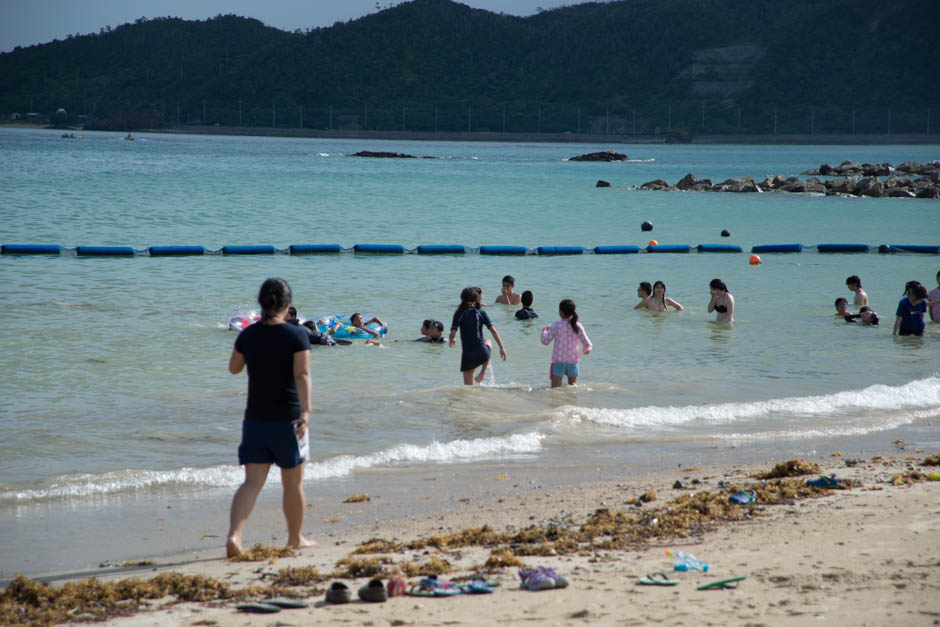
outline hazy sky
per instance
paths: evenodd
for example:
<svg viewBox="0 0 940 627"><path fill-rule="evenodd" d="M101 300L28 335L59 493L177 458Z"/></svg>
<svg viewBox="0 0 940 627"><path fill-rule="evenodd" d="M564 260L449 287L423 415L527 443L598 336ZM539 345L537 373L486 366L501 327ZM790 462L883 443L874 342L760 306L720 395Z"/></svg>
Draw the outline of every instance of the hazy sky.
<svg viewBox="0 0 940 627"><path fill-rule="evenodd" d="M290 30L329 26L336 22L354 19L376 11L377 4L384 8L401 2L385 0L256 0L0 0L0 52L9 52L16 46L27 46L65 38L67 34L97 33L101 27L108 25L112 27L144 17L148 18L169 16L187 19L205 19L220 14L234 14L256 18L268 25L285 30ZM564 5L578 4L586 0L462 0L463 4L476 8L522 16L534 14L538 8L549 9Z"/></svg>

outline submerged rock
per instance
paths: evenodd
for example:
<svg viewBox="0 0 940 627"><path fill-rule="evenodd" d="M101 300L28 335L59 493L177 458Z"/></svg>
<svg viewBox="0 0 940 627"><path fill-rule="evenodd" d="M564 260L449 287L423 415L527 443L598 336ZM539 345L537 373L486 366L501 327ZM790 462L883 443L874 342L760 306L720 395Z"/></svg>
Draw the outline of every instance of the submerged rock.
<svg viewBox="0 0 940 627"><path fill-rule="evenodd" d="M611 187L611 185L608 181L602 180L598 180L596 183L595 187Z"/></svg>
<svg viewBox="0 0 940 627"><path fill-rule="evenodd" d="M357 157L386 158L417 158L416 156L403 153L386 152L360 151L350 156Z"/></svg>

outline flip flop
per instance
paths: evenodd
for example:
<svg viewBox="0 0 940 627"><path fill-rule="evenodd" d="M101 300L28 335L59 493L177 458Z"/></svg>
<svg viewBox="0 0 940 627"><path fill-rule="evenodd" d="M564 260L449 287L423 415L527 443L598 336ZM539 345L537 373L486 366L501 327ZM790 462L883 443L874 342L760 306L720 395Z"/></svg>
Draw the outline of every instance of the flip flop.
<svg viewBox="0 0 940 627"><path fill-rule="evenodd" d="M420 585L410 587L406 593L408 596L425 597L448 597L462 594L461 589L455 586L449 585L446 587L439 587L431 589L422 588Z"/></svg>
<svg viewBox="0 0 940 627"><path fill-rule="evenodd" d="M807 486L829 489L834 489L843 487L840 480L835 479L835 474L828 476L822 475L815 479L805 481Z"/></svg>
<svg viewBox="0 0 940 627"><path fill-rule="evenodd" d="M480 579L475 579L458 587L464 594L487 594L495 592L486 580Z"/></svg>
<svg viewBox="0 0 940 627"><path fill-rule="evenodd" d="M273 613L280 612L281 608L271 604L265 603L244 603L236 606L236 608L240 611L252 613Z"/></svg>
<svg viewBox="0 0 940 627"><path fill-rule="evenodd" d="M738 586L737 582L747 579L746 576L736 576L734 577L726 578L703 584L697 587L697 590L706 590L715 589L720 590L737 588ZM733 583L735 585L729 585Z"/></svg>
<svg viewBox="0 0 940 627"><path fill-rule="evenodd" d="M280 598L272 598L264 601L265 604L273 605L281 608L292 609L299 609L308 607L310 605L305 601L296 599Z"/></svg>
<svg viewBox="0 0 940 627"><path fill-rule="evenodd" d="M642 585L667 586L673 586L678 584L680 580L670 579L666 573L660 571L658 572L651 573L637 581L637 584Z"/></svg>

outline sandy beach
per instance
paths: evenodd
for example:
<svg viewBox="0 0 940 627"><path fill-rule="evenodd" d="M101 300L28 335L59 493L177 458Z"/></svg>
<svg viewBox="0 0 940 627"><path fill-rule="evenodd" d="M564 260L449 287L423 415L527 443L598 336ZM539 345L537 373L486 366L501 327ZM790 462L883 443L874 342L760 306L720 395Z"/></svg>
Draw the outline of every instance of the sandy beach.
<svg viewBox="0 0 940 627"><path fill-rule="evenodd" d="M502 582L493 594L445 598L397 597L381 603L324 604L324 592L335 578L326 576L318 584L282 587L277 593L307 600L310 607L263 615L238 612L236 599L183 602L172 596L140 602L142 611L107 621L114 625L359 624L363 625L550 624L676 624L805 625L811 622L838 625L925 625L940 622L940 483L922 480L898 485L897 477L913 471L927 476L938 469L920 464L929 453L900 451L897 456L869 458L849 467L839 454L809 461L820 463L823 473L858 482L846 490L821 490L772 505L762 505L763 489L755 505L735 506L723 513L739 519L695 526L688 537L642 539L619 546L600 538L554 555L518 555L527 568L546 564L568 578L568 588L535 592L520 589L515 567L490 570L486 577ZM256 562L224 561L221 543L203 552L160 559L146 566L105 568L95 575L101 583L170 572L214 578L233 588L267 586L288 572L298 576L310 567L328 575L360 544L378 538L401 544L487 525L492 531L514 533L533 528L578 530L588 520L621 512L650 522L650 517L706 492L727 499L727 490L757 483L750 475L772 469L771 463L698 467L549 489L502 474L484 479L499 488L499 496L475 498L427 492L454 503L448 511L384 520L381 495L372 494L368 501L342 505L349 516L374 508L375 523L317 537L318 546L299 555ZM388 559L381 567L388 574L407 564L446 563L452 580L477 573L492 554L489 546L447 547L436 541L425 547L351 557ZM709 572L674 572L665 551L682 549L711 564ZM638 578L663 570L680 584L668 587L636 585ZM699 585L727 577L745 576L736 589L696 590ZM258 512L248 524L277 524L272 530L284 535L276 511ZM370 577L341 578L355 593ZM781 480L800 486L815 474ZM654 499L639 506L630 503L655 493ZM68 583L70 577L59 577L53 585Z"/></svg>

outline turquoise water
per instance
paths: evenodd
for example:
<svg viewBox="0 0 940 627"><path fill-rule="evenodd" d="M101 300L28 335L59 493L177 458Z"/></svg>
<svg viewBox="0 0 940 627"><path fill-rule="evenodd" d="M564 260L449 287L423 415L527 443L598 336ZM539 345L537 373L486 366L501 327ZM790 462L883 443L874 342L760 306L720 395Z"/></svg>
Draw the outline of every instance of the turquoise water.
<svg viewBox="0 0 940 627"><path fill-rule="evenodd" d="M5 371L0 381L0 511L29 519L32 505L130 499L165 492L176 496L238 485L241 475L235 457L246 390L245 375L230 376L225 368L236 334L226 328L231 313L251 307L259 284L269 275L287 278L302 316L361 311L386 319L391 329L382 347L313 348L314 405L309 483L375 469L497 459L547 460L584 447L653 442L665 447L712 442L739 446L869 435L906 425L932 426L940 416L939 325L929 326L926 337L891 340L893 314L905 282L915 278L932 289L940 260L932 255L823 255L809 250L797 255L767 254L761 267L748 266L746 254L633 255L552 257L369 255L131 258L0 256L0 303L7 315L0 336ZM630 163L567 163L570 156L622 145L452 143L145 135L130 143L115 134L87 133L84 140L61 140L54 131L2 130L0 136L2 244L121 245L142 249L152 245L269 245L355 243L499 245L645 245L652 235L661 243L734 243L744 247L772 243L940 244L936 201L771 194L693 194L634 191L629 187L656 178L792 175L825 162L930 160L940 157L937 146L763 146L627 145ZM512 308L490 304L487 309L506 344L509 360L495 364L484 388L463 389L457 349L412 343L424 317L449 323L462 287L479 284L492 304L506 273L535 294L536 322L515 322ZM596 350L584 359L579 387L548 389L549 348L538 343L539 329L556 318L560 299L573 298ZM843 281L857 273L885 324L864 329L832 318L834 298L850 295ZM633 310L637 282L661 279L686 311L660 316ZM723 278L736 299L734 328L715 325L705 310L713 277ZM382 160L347 157L358 150L398 151L436 159ZM655 223L652 234L639 231L643 219ZM596 179L611 181L613 188L595 189Z"/></svg>

